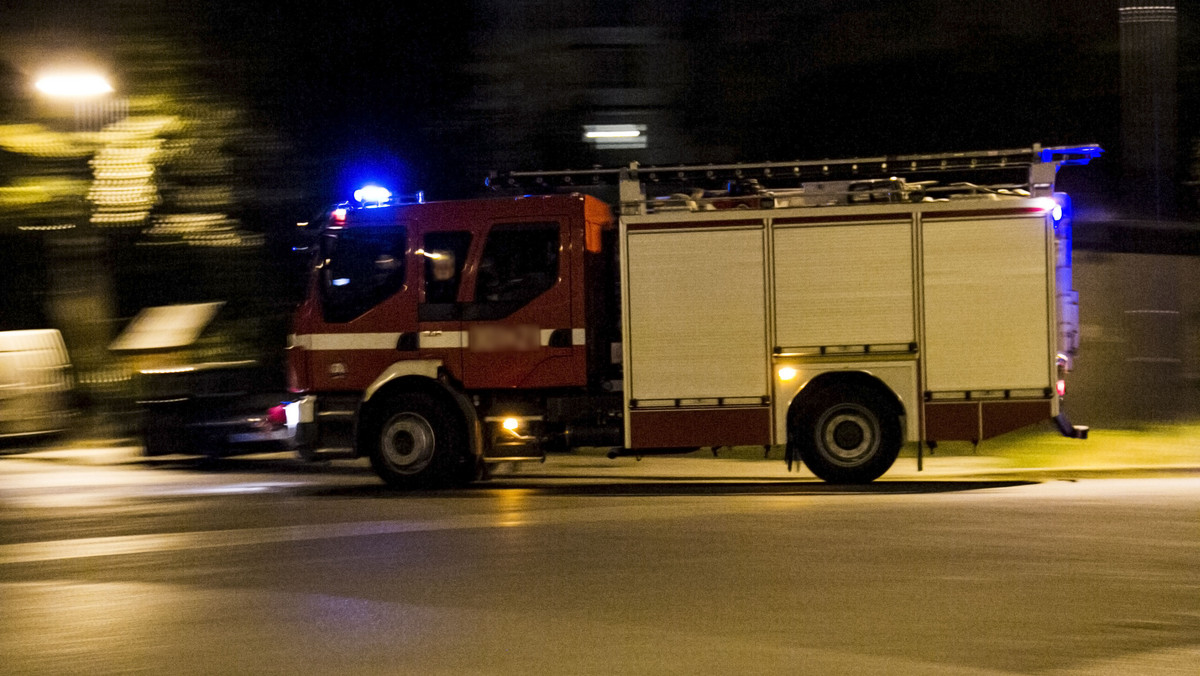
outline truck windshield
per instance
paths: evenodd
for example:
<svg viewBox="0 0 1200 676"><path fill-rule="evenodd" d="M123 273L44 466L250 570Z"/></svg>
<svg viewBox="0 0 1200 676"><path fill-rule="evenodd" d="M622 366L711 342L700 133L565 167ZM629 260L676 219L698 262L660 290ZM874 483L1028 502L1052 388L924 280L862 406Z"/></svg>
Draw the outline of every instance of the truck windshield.
<svg viewBox="0 0 1200 676"><path fill-rule="evenodd" d="M324 319L329 322L346 322L358 317L400 289L405 279L406 231L403 227L389 226L385 227L360 227L324 234L321 243L320 287Z"/></svg>

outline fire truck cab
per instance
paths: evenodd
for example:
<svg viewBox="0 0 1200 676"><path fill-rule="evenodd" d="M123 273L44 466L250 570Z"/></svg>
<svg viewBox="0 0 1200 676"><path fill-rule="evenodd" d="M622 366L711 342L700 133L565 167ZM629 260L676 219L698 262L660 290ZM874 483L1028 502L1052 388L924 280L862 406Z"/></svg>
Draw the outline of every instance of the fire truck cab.
<svg viewBox="0 0 1200 676"><path fill-rule="evenodd" d="M401 484L453 481L475 477L483 459L539 459L549 431L564 432L562 415L548 421L548 406L596 409L588 396L616 402L611 344L619 340L613 299L603 291L613 278L612 261L601 246L615 226L607 205L584 195L554 195L386 206L352 210L324 231L317 245L309 296L298 311L288 355L294 390L306 394L289 407L301 448L340 448L371 457L376 470L389 482Z"/></svg>

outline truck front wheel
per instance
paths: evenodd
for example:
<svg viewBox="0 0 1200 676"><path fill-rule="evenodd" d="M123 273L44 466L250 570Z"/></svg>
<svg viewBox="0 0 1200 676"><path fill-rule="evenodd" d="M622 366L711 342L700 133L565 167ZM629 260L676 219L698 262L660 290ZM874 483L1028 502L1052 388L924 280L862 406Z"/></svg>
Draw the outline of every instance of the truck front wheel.
<svg viewBox="0 0 1200 676"><path fill-rule="evenodd" d="M459 482L465 475L461 467L467 462L465 430L460 417L432 397L418 393L399 393L389 395L369 412L362 424L359 437L376 473L389 485L400 488L436 487Z"/></svg>
<svg viewBox="0 0 1200 676"><path fill-rule="evenodd" d="M818 477L831 483L868 483L885 473L895 461L903 441L899 416L879 398L870 394L834 387L816 394L793 423L797 427L791 436L804 463Z"/></svg>

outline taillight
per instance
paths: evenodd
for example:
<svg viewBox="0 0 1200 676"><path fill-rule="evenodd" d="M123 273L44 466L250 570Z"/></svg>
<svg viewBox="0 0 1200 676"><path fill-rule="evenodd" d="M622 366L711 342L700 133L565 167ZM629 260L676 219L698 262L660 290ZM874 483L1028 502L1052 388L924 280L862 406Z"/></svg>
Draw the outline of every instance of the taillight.
<svg viewBox="0 0 1200 676"><path fill-rule="evenodd" d="M1061 397L1065 396L1066 384L1064 379L1060 379L1056 381L1055 388L1058 396Z"/></svg>

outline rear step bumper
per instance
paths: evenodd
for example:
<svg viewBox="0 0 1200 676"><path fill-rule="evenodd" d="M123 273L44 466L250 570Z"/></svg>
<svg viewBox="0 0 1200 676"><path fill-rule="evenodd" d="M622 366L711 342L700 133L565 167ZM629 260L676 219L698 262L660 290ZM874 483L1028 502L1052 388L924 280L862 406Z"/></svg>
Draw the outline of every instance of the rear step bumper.
<svg viewBox="0 0 1200 676"><path fill-rule="evenodd" d="M1087 439L1089 430L1088 426L1073 425L1068 418L1065 411L1060 410L1060 413L1053 418L1061 434L1069 438L1082 439Z"/></svg>

